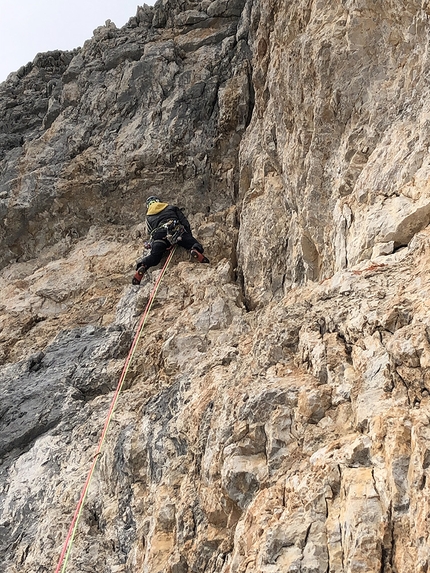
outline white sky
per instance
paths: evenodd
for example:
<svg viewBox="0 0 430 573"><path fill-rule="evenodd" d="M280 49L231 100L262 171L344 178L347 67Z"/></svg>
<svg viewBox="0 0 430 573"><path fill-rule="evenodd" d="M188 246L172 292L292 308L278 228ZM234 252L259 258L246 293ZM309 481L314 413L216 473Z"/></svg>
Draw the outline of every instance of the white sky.
<svg viewBox="0 0 430 573"><path fill-rule="evenodd" d="M80 46L93 35L93 30L109 19L115 23L118 28L128 22L129 18L135 16L138 5L142 6L145 3L153 6L156 0L0 0L0 82L4 81L10 73L17 70L22 66L33 60L37 53L56 50L70 50Z"/></svg>

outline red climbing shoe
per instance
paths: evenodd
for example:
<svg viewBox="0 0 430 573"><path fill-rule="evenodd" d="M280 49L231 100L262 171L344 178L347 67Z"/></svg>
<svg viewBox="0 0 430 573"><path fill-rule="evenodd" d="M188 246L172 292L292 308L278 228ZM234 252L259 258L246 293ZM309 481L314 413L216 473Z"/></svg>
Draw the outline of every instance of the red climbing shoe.
<svg viewBox="0 0 430 573"><path fill-rule="evenodd" d="M134 285L138 285L140 284L144 274L146 270L146 266L142 266L138 268L132 280L132 284Z"/></svg>
<svg viewBox="0 0 430 573"><path fill-rule="evenodd" d="M203 263L210 263L209 259L206 257L201 253L195 249L191 249L190 252L192 258L198 262Z"/></svg>

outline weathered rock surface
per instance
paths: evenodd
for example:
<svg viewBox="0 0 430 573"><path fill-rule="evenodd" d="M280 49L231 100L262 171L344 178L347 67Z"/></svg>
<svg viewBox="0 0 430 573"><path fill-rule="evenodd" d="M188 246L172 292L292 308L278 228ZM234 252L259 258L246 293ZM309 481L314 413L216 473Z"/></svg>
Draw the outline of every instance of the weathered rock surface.
<svg viewBox="0 0 430 573"><path fill-rule="evenodd" d="M142 6L122 30L107 21L79 51L39 55L0 86L0 262L0 562L5 573L54 571L95 451L135 329L160 270L154 268L141 288L129 284L144 236L143 205L147 195L156 194L183 207L196 234L205 246L212 265L195 265L181 249L175 253L134 356L87 497L66 571L177 573L357 573L424 573L429 569L430 365L430 229L428 85L429 6L427 2L299 2L282 4L273 0L159 1L155 7Z"/></svg>

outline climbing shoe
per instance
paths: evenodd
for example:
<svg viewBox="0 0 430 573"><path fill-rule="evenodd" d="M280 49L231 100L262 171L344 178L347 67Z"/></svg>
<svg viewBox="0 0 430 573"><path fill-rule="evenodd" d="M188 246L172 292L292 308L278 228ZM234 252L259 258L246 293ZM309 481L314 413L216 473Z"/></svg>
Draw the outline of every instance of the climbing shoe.
<svg viewBox="0 0 430 573"><path fill-rule="evenodd" d="M146 270L146 266L142 266L138 268L132 280L132 284L134 285L138 285L140 284L144 274Z"/></svg>
<svg viewBox="0 0 430 573"><path fill-rule="evenodd" d="M202 263L210 263L209 259L206 257L196 249L191 249L190 252L191 257L196 261Z"/></svg>

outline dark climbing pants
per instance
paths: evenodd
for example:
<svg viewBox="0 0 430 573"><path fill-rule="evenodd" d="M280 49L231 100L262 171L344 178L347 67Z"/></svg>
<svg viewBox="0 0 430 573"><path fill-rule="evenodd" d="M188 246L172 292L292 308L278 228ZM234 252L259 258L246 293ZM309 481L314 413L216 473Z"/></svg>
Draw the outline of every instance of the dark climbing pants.
<svg viewBox="0 0 430 573"><path fill-rule="evenodd" d="M166 239L158 238L152 241L150 254L145 257L139 262L137 266L144 266L148 269L159 264L166 252L172 248L172 246ZM195 239L191 233L184 233L177 245L189 250L193 248L203 253L204 249L202 245Z"/></svg>

